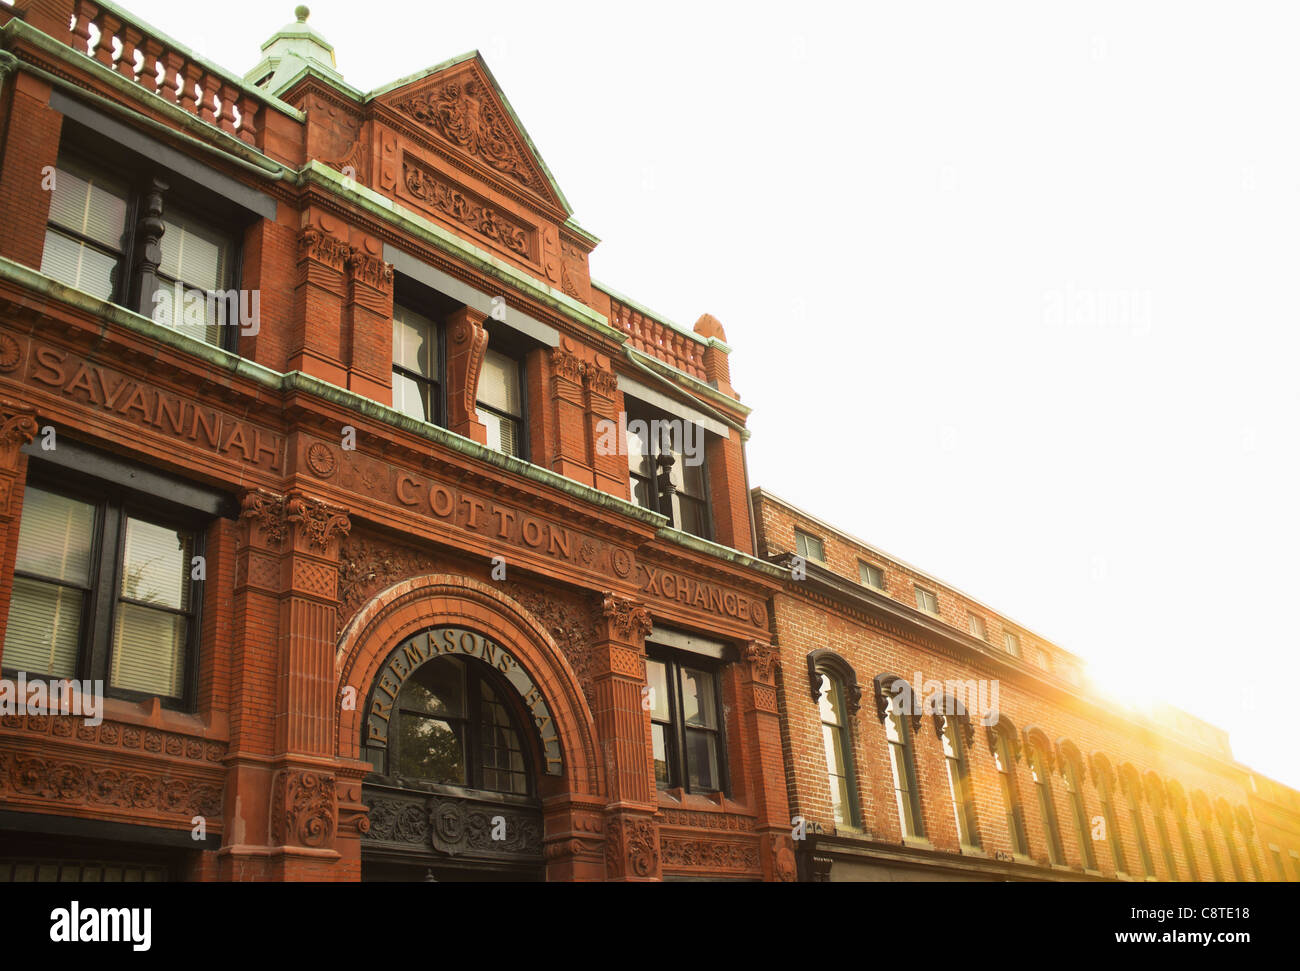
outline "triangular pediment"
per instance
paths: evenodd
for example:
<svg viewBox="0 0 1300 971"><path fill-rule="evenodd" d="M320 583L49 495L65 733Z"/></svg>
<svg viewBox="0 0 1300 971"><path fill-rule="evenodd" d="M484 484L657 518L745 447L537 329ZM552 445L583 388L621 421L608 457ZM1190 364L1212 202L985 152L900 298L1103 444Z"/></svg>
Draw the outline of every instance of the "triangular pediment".
<svg viewBox="0 0 1300 971"><path fill-rule="evenodd" d="M476 52L371 94L367 99L388 108L406 123L431 136L487 176L501 181L516 191L527 191L568 215L573 212L481 56Z"/></svg>

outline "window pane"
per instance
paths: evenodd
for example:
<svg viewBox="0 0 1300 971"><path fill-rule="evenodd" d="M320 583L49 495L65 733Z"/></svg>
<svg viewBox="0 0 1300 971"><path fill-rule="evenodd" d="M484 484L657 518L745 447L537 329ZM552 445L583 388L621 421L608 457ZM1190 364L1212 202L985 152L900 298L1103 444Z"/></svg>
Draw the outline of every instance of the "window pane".
<svg viewBox="0 0 1300 971"><path fill-rule="evenodd" d="M181 610L189 610L190 574L193 539L189 534L132 518L127 523L120 594L131 599Z"/></svg>
<svg viewBox="0 0 1300 971"><path fill-rule="evenodd" d="M186 620L183 616L123 602L118 602L112 656L111 683L113 687L178 699L183 694L184 652Z"/></svg>
<svg viewBox="0 0 1300 971"><path fill-rule="evenodd" d="M55 185L51 193L50 222L93 240L110 249L121 252L123 244L127 206L127 192L124 186L112 180L108 180L76 164L64 161L58 167L55 174Z"/></svg>
<svg viewBox="0 0 1300 971"><path fill-rule="evenodd" d="M432 423L434 419L432 400L433 388L395 370L393 376L393 406L395 410L415 419Z"/></svg>
<svg viewBox="0 0 1300 971"><path fill-rule="evenodd" d="M482 747L483 787L496 791L523 794L528 790L520 740L504 704L499 700L486 680L480 680L482 727Z"/></svg>
<svg viewBox="0 0 1300 971"><path fill-rule="evenodd" d="M398 773L435 782L462 785L466 784L464 743L462 723L404 713L400 717L398 745Z"/></svg>
<svg viewBox="0 0 1300 971"><path fill-rule="evenodd" d="M483 409L477 409L478 418L485 426L488 448L517 457L520 453L520 444L519 426L517 422Z"/></svg>
<svg viewBox="0 0 1300 971"><path fill-rule="evenodd" d="M195 339L214 345L220 346L219 325L233 319L238 310L215 298L210 299L206 290L182 284L178 295L176 281L159 273L158 287L153 298L153 305L149 311L154 321Z"/></svg>
<svg viewBox="0 0 1300 971"><path fill-rule="evenodd" d="M161 242L162 259L159 271L170 278L204 290L228 289L231 270L230 261L231 243L225 235L189 216L171 212L164 219L165 230Z"/></svg>
<svg viewBox="0 0 1300 971"><path fill-rule="evenodd" d="M435 381L439 375L439 368L436 325L432 320L405 307L395 305L393 324L393 359L395 364Z"/></svg>
<svg viewBox="0 0 1300 971"><path fill-rule="evenodd" d="M651 450L648 444L648 431L642 435L641 429L629 427L627 434L627 448L630 471L642 476L651 477L654 473L654 464Z"/></svg>
<svg viewBox="0 0 1300 971"><path fill-rule="evenodd" d="M465 673L462 661L455 658L444 658L424 664L404 682L399 694L397 707L402 710L414 711L432 715L443 715L455 718L464 718L464 689Z"/></svg>
<svg viewBox="0 0 1300 971"><path fill-rule="evenodd" d="M717 739L714 733L687 729L686 736L687 759L689 767L689 787L694 792L711 792L720 790L717 751Z"/></svg>
<svg viewBox="0 0 1300 971"><path fill-rule="evenodd" d="M674 523L677 529L699 536L706 536L708 531L707 508L704 503L679 494L673 494Z"/></svg>
<svg viewBox="0 0 1300 971"><path fill-rule="evenodd" d="M717 727L716 699L713 676L706 672L684 668L681 673L682 683L683 717L685 725L712 729Z"/></svg>
<svg viewBox="0 0 1300 971"><path fill-rule="evenodd" d="M53 229L47 229L41 267L41 273L73 288L103 300L109 300L114 296L118 260L82 242L72 239Z"/></svg>
<svg viewBox="0 0 1300 971"><path fill-rule="evenodd" d="M667 788L671 785L666 726L659 724L652 724L653 755L655 772L656 784L658 788Z"/></svg>
<svg viewBox="0 0 1300 971"><path fill-rule="evenodd" d="M834 682L826 675L822 674L820 678L819 703L821 719L824 723L837 726L841 724L839 692Z"/></svg>
<svg viewBox="0 0 1300 971"><path fill-rule="evenodd" d="M647 684L651 691L650 699L652 720L668 721L670 717L670 703L668 690L667 671L665 663L654 660L647 660Z"/></svg>
<svg viewBox="0 0 1300 971"><path fill-rule="evenodd" d="M88 584L95 511L89 504L29 486L25 492L16 562L16 570L80 585Z"/></svg>
<svg viewBox="0 0 1300 971"><path fill-rule="evenodd" d="M75 678L83 596L81 591L15 576L2 656L4 668L59 678Z"/></svg>
<svg viewBox="0 0 1300 971"><path fill-rule="evenodd" d="M481 370L477 394L479 402L497 410L516 417L522 417L522 400L520 389L518 362L506 355L490 349L486 351Z"/></svg>

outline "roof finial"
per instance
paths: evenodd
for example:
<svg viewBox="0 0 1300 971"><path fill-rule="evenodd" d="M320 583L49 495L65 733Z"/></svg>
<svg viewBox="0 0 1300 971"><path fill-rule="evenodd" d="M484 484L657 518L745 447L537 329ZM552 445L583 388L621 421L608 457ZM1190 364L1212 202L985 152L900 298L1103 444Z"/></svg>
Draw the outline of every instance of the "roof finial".
<svg viewBox="0 0 1300 971"><path fill-rule="evenodd" d="M310 15L310 9L305 5L300 5L295 8L295 14L297 22L302 23L306 22Z"/></svg>

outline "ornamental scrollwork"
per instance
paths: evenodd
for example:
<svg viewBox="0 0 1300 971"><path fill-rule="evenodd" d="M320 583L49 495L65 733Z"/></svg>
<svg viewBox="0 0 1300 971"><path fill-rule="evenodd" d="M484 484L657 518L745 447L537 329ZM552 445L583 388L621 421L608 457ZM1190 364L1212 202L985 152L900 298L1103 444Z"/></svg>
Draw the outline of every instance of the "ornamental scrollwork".
<svg viewBox="0 0 1300 971"><path fill-rule="evenodd" d="M611 631L619 637L629 641L638 636L642 638L649 636L653 629L653 622L649 611L643 606L632 601L620 598L611 592L605 592L603 596L602 613L608 620Z"/></svg>
<svg viewBox="0 0 1300 971"><path fill-rule="evenodd" d="M286 519L299 525L311 547L326 551L334 535L345 536L350 532L351 524L346 511L328 505L320 499L296 493L288 497Z"/></svg>

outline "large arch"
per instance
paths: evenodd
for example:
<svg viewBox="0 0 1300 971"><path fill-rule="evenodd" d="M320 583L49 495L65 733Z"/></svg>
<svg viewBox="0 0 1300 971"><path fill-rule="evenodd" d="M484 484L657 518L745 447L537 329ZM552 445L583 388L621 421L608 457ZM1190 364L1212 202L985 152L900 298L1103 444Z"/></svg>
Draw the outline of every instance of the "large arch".
<svg viewBox="0 0 1300 971"><path fill-rule="evenodd" d="M461 576L438 574L407 579L379 593L347 624L338 641L335 670L340 688L353 687L358 704L340 712L335 747L338 757L360 760L364 703L387 656L396 645L433 626L455 626L473 629L498 642L519 661L537 686L555 720L561 746L565 789L572 795L600 796L605 790L594 721L574 671L546 629L520 604L489 585Z"/></svg>

